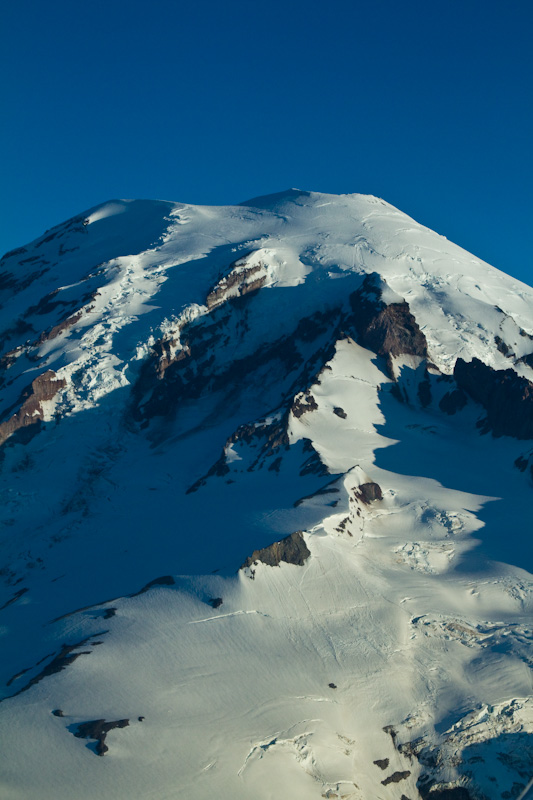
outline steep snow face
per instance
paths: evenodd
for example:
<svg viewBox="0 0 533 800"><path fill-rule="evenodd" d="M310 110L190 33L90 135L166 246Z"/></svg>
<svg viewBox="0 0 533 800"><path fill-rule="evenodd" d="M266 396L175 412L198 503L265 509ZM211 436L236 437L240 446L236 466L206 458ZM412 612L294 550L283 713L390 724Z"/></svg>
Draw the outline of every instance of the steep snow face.
<svg viewBox="0 0 533 800"><path fill-rule="evenodd" d="M4 759L0 788L7 798L184 797L254 798L471 799L518 796L533 773L531 690L531 577L530 496L533 471L533 292L374 197L326 195L292 190L232 207L201 207L159 201L111 201L65 223L0 260L1 335L0 390L2 640L0 726Z"/></svg>

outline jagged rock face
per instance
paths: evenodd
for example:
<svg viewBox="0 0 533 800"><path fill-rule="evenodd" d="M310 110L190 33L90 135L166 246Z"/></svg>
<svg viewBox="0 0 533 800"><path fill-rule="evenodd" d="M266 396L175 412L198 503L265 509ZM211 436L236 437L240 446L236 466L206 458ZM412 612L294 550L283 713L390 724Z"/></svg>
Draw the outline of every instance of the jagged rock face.
<svg viewBox="0 0 533 800"><path fill-rule="evenodd" d="M315 410L319 407L317 404L311 393L308 392L307 394L301 393L296 397L291 408L291 412L295 417L299 418L307 412Z"/></svg>
<svg viewBox="0 0 533 800"><path fill-rule="evenodd" d="M258 562L261 562L269 566L278 566L282 561L291 564L299 566L303 566L311 554L305 542L303 535L301 531L296 531L283 539L259 550L255 550L250 557L248 557L242 565L240 569L248 569Z"/></svg>
<svg viewBox="0 0 533 800"><path fill-rule="evenodd" d="M368 504L383 499L381 488L377 483L372 482L368 482L358 486L356 490L356 496L360 498L363 503Z"/></svg>
<svg viewBox="0 0 533 800"><path fill-rule="evenodd" d="M495 370L477 359L467 363L462 359L458 359L454 369L454 377L459 387L484 407L487 413L486 426L497 436L506 435L521 439L533 439L533 383L517 375L513 370Z"/></svg>
<svg viewBox="0 0 533 800"><path fill-rule="evenodd" d="M361 344L379 355L389 358L405 354L417 356L427 358L427 342L412 313L407 302L386 304L382 299L379 281L376 276L367 276L361 288L350 296L350 302L354 315L354 322Z"/></svg>
<svg viewBox="0 0 533 800"><path fill-rule="evenodd" d="M0 424L0 445L4 442L14 433L23 428L31 428L33 432L37 432L44 417L42 402L51 401L66 384L66 380L57 377L54 371L48 370L33 380L31 385L23 394L21 408L12 416Z"/></svg>
<svg viewBox="0 0 533 800"><path fill-rule="evenodd" d="M173 414L181 404L197 400L203 394L221 392L230 393L242 382L253 383L253 375L266 367L276 369L285 378L292 376L301 364L302 359L293 341L288 338L280 340L238 360L215 366L212 354L215 347L224 341L229 350L233 341L225 331L228 315L217 318L215 313L214 320L189 331L183 348L170 363L166 360L164 370L160 365L160 356L156 353L152 362L147 362L133 391L134 402L132 412L135 419L140 421Z"/></svg>
<svg viewBox="0 0 533 800"><path fill-rule="evenodd" d="M427 348L425 338L409 309L408 303L393 303L385 307L361 329L361 340L362 344L380 355L386 355L395 356L403 354L416 355L422 357L427 357Z"/></svg>
<svg viewBox="0 0 533 800"><path fill-rule="evenodd" d="M265 285L267 278L264 267L261 263L253 265L246 266L246 260L242 259L231 265L229 274L221 279L213 289L207 296L206 301L206 305L209 310L225 302L230 298L241 297L260 288Z"/></svg>

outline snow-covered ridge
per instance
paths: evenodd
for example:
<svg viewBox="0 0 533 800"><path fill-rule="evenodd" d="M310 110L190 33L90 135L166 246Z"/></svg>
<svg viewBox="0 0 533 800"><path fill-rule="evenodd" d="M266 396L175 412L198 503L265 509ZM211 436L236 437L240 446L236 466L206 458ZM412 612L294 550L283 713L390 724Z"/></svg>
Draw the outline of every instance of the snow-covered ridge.
<svg viewBox="0 0 533 800"><path fill-rule="evenodd" d="M339 197L293 191L271 200L263 198L264 208L215 209L145 201L114 202L98 207L55 229L20 252L4 257L1 283L7 296L4 305L6 317L16 321L3 332L3 348L9 360L24 355L21 371L28 372L27 357L56 370L66 380L81 367L86 378L67 392L72 408L86 408L96 403L101 395L130 383L132 339L141 347L166 319L191 304L206 304L209 311L225 299L262 286L289 287L309 282L310 302L319 307L326 277L343 277L376 271L395 294L407 301L427 339L430 359L442 372L451 373L457 355L468 361L475 357L500 370L512 364L518 373L531 378L532 329L527 327L532 290L494 270L376 198L354 195ZM181 309L173 302L177 292L162 289L163 282L175 283ZM53 297L40 296L45 285L53 286ZM233 254L232 274L224 274ZM150 240L154 246L138 251Z"/></svg>
<svg viewBox="0 0 533 800"><path fill-rule="evenodd" d="M515 796L528 781L531 762L531 544L528 536L533 465L533 290L489 266L376 197L287 191L228 208L155 201L112 201L77 216L0 260L1 562L0 632L5 655L0 666L4 699L0 706L6 768L0 790L9 798L177 797L255 797L464 800Z"/></svg>

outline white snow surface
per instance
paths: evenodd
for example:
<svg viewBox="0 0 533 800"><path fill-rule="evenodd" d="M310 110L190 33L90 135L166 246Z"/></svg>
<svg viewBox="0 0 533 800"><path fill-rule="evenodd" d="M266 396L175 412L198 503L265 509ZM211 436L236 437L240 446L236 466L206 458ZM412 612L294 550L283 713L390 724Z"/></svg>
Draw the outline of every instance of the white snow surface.
<svg viewBox="0 0 533 800"><path fill-rule="evenodd" d="M93 800L97 797L219 800L345 798L377 800L431 798L439 788L466 789L471 799L514 797L533 775L531 516L531 478L514 463L531 455L533 443L479 431L483 409L472 401L454 416L419 401L416 390L426 367L443 395L458 357L533 380L533 325L533 291L418 223L379 198L355 194L338 196L292 190L232 207L209 207L159 201L112 201L78 216L2 260L0 274L4 354L0 406L8 420L34 378L50 369L65 384L54 398L42 402L42 430L25 443L12 436L2 446L0 556L0 678L0 796L6 800ZM290 345L301 320L335 314L368 274L380 275L384 303L406 302L427 342L428 357L399 355L388 373L383 361L343 330L306 382L294 387ZM201 390L144 419L131 414L132 397L148 409L139 381L155 352L163 386L168 363L191 362L185 381L204 380ZM298 530L311 553L303 565L239 567L249 555ZM105 757L97 757L93 740L74 737L79 723L125 720L130 724L107 733ZM377 483L382 498L365 503L358 487ZM313 353L306 333L298 344L303 360ZM194 342L209 343L209 352L196 359ZM406 403L394 398L395 380L404 387ZM139 591L159 576L168 582Z"/></svg>

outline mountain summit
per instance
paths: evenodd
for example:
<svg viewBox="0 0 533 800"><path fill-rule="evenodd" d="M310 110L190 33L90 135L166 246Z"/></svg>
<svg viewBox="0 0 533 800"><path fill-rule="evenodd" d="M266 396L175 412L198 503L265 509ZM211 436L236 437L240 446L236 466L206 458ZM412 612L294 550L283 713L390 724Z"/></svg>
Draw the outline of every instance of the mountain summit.
<svg viewBox="0 0 533 800"><path fill-rule="evenodd" d="M533 774L531 489L533 480L533 290L484 263L375 196L315 194L294 189L232 206L214 207L145 200L109 201L58 226L0 260L0 451L2 480L0 726L3 756L0 793L11 800L92 800L96 797L228 799L475 800L518 797Z"/></svg>

